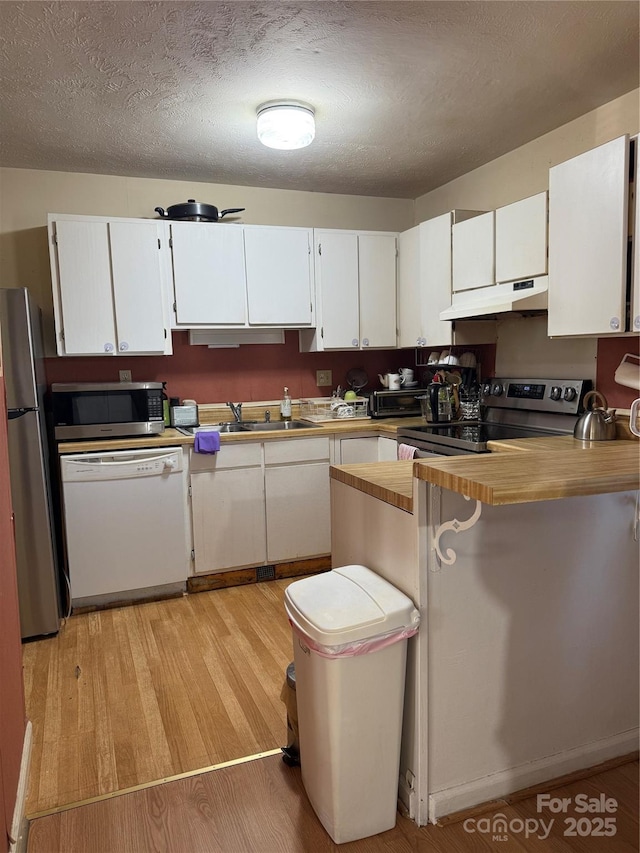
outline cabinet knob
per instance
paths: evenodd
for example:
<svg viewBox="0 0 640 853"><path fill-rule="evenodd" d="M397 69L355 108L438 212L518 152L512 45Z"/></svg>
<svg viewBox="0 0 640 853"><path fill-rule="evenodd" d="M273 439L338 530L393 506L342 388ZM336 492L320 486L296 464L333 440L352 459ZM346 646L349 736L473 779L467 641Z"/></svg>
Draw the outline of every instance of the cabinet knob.
<svg viewBox="0 0 640 853"><path fill-rule="evenodd" d="M129 350L129 345L127 342L123 341L119 343L119 351L121 352L125 352Z"/></svg>
<svg viewBox="0 0 640 853"><path fill-rule="evenodd" d="M633 323L635 331L636 330L640 330L640 315L639 315L634 318L634 323Z"/></svg>
<svg viewBox="0 0 640 853"><path fill-rule="evenodd" d="M359 340L354 338L353 340L352 338L352 346L357 347L359 346Z"/></svg>
<svg viewBox="0 0 640 853"><path fill-rule="evenodd" d="M369 339L364 337L362 343L363 347L368 347L369 345Z"/></svg>
<svg viewBox="0 0 640 853"><path fill-rule="evenodd" d="M613 317L610 321L610 328L614 331L618 331L620 328L620 319L617 317Z"/></svg>
<svg viewBox="0 0 640 853"><path fill-rule="evenodd" d="M108 342L104 344L104 351L108 353L110 353L114 351L114 344Z"/></svg>

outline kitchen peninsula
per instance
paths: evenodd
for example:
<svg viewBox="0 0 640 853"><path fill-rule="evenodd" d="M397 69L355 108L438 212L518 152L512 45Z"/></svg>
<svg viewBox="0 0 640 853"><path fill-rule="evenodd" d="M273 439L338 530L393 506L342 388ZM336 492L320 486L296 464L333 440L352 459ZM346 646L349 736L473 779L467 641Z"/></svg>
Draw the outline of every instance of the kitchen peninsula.
<svg viewBox="0 0 640 853"><path fill-rule="evenodd" d="M400 778L400 797L420 824L637 750L638 735L638 533L639 443L622 440L586 445L564 436L494 443L489 454L421 461L331 467L332 565L365 564L411 596L422 613L421 632L410 642Z"/></svg>

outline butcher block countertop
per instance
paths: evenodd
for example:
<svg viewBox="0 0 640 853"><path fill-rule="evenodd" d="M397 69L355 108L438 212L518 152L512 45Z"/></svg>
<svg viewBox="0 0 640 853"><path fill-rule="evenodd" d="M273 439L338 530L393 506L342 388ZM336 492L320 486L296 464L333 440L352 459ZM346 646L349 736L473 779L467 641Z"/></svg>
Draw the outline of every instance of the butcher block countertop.
<svg viewBox="0 0 640 853"><path fill-rule="evenodd" d="M331 478L361 491L407 512L413 512L413 468L415 463L411 460L370 463L362 463L332 466L330 470Z"/></svg>
<svg viewBox="0 0 640 853"><path fill-rule="evenodd" d="M288 431L275 430L271 432L261 431L237 433L221 433L221 444L254 441L292 440L325 435L362 434L372 434L395 439L398 426L415 426L423 423L421 418L392 418L388 419L339 420L311 426L310 428ZM105 451L126 450L172 446L193 445L194 441L193 436L186 436L172 428L166 428L162 434L153 436L70 441L60 442L57 448L59 454Z"/></svg>
<svg viewBox="0 0 640 853"><path fill-rule="evenodd" d="M427 463L415 462L414 475L418 478L494 506L634 490L640 488L640 456L638 442L620 440L587 444L574 441L573 437L557 437L545 439L534 439L533 442L549 442L543 447L534 447L527 453L512 451L473 456L439 458Z"/></svg>
<svg viewBox="0 0 640 853"><path fill-rule="evenodd" d="M412 513L412 478L417 478L491 505L504 505L640 489L640 442L624 440L587 443L577 442L570 435L489 443L492 453L450 457L437 457L431 461L395 462L332 466L330 477Z"/></svg>

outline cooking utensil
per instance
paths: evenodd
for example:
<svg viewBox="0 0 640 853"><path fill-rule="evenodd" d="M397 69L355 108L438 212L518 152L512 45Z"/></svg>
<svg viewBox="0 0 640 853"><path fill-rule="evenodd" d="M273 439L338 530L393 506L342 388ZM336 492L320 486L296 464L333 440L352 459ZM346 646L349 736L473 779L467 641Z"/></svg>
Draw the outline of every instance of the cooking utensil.
<svg viewBox="0 0 640 853"><path fill-rule="evenodd" d="M578 420L574 428L574 438L586 441L613 440L616 436L616 416L615 409L609 412L606 397L600 392L594 390L586 393L583 403L586 411ZM591 402L600 399L602 406L596 406ZM593 405L589 411L589 403Z"/></svg>
<svg viewBox="0 0 640 853"><path fill-rule="evenodd" d="M206 222L216 222L227 214L238 213L244 211L244 208L236 208L219 211L217 207L209 204L195 202L195 199L188 199L187 202L170 206L166 210L161 207L156 207L155 210L162 218L166 218L174 220Z"/></svg>
<svg viewBox="0 0 640 853"><path fill-rule="evenodd" d="M346 375L346 380L350 388L357 393L361 391L369 382L367 373L362 368L353 368L348 371Z"/></svg>

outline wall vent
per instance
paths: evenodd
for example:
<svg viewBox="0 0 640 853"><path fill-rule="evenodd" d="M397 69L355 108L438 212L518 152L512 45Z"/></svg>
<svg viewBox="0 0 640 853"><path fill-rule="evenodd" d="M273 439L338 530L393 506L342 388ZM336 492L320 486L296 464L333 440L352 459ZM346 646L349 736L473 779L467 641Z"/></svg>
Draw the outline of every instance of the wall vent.
<svg viewBox="0 0 640 853"><path fill-rule="evenodd" d="M256 569L256 581L258 582L270 580L275 580L276 575L275 572L275 565L269 565L267 566L261 566Z"/></svg>

